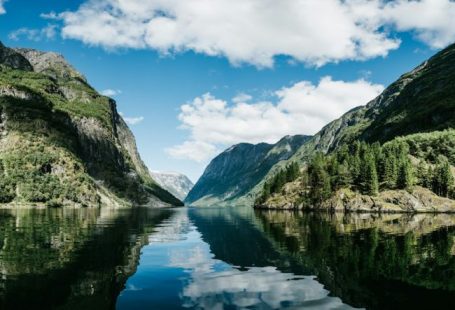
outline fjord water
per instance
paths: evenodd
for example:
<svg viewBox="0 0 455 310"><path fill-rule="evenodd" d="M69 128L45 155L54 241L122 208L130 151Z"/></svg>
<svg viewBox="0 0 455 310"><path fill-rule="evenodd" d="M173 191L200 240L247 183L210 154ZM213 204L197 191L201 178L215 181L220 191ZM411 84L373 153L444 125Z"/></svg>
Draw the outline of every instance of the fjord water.
<svg viewBox="0 0 455 310"><path fill-rule="evenodd" d="M0 307L6 309L198 309L347 309L356 308L379 309L449 309L455 297L455 216L426 214L412 215L324 214L275 211L257 211L244 207L221 208L135 209L130 210L94 209L0 210Z"/></svg>

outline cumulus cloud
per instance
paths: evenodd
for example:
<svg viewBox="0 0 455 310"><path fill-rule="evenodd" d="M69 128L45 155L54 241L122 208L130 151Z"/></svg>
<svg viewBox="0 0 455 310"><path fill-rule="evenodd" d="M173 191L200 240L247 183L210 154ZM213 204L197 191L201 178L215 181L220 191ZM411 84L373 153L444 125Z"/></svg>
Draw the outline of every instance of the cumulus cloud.
<svg viewBox="0 0 455 310"><path fill-rule="evenodd" d="M178 145L166 149L166 152L173 157L179 159L189 159L198 162L203 162L217 153L219 151L215 145L202 141L190 140Z"/></svg>
<svg viewBox="0 0 455 310"><path fill-rule="evenodd" d="M136 125L140 123L144 120L144 118L143 116L133 117L128 117L124 115L125 114L121 112L119 113L127 124L132 125Z"/></svg>
<svg viewBox="0 0 455 310"><path fill-rule="evenodd" d="M423 0L417 1L397 0L389 3L385 6L384 11L385 22L393 23L398 31L411 31L415 32L418 38L432 47L437 48L442 48L455 41L455 2L451 0Z"/></svg>
<svg viewBox="0 0 455 310"><path fill-rule="evenodd" d="M336 62L348 59L361 60L386 55L401 44L392 31L412 31L416 33L416 37L433 47L441 47L455 40L455 2L447 0L300 0L128 0L87 0L76 10L56 14L52 12L43 16L52 19L59 18L63 21L62 37L81 40L87 44L112 49L119 48L154 49L166 54L190 50L212 56L226 56L233 65L248 63L260 67L272 67L276 56L283 55L291 57L291 62L296 61L318 66L331 62Z"/></svg>
<svg viewBox="0 0 455 310"><path fill-rule="evenodd" d="M244 142L256 143L263 142L274 143L285 135L304 134L314 134L326 124L354 107L365 104L377 96L385 88L381 85L373 84L362 79L350 82L337 81L328 76L321 79L317 85L307 81L301 81L289 87L284 87L274 93L274 101L255 101L249 96L236 96L231 103L217 98L209 93L205 94L182 106L178 117L181 123L181 128L189 131L189 139L182 144L169 149L168 152L172 157L193 159L200 162L208 159L221 149L233 144Z"/></svg>
<svg viewBox="0 0 455 310"><path fill-rule="evenodd" d="M57 34L57 25L51 24L45 27L40 29L26 28L27 27L20 28L10 33L9 36L10 40L18 41L24 38L31 41L53 40Z"/></svg>
<svg viewBox="0 0 455 310"><path fill-rule="evenodd" d="M101 94L108 97L113 97L122 93L122 91L118 89L106 89L102 91L101 90Z"/></svg>

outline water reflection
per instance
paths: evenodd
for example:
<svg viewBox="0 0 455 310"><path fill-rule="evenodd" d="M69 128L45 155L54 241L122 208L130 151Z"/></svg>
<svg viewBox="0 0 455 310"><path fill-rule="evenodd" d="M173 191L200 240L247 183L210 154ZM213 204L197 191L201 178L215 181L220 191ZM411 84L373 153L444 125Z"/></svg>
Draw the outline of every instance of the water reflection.
<svg viewBox="0 0 455 310"><path fill-rule="evenodd" d="M213 208L191 209L181 208L169 210L152 210L148 209L118 210L105 209L97 210L0 210L0 308L11 309L215 309L342 309L357 308L380 309L448 309L455 297L455 215L386 215L305 213L278 211L255 211L249 208Z"/></svg>
<svg viewBox="0 0 455 310"><path fill-rule="evenodd" d="M103 209L99 210L83 209L53 209L49 210L22 209L18 210L0 210L0 308L7 309L59 308L76 309L110 309L115 307L115 299L122 289L126 280L135 270L141 247L147 243L147 236L156 224L169 216L171 212L163 210L145 210L139 211Z"/></svg>
<svg viewBox="0 0 455 310"><path fill-rule="evenodd" d="M404 215L312 214L263 211L255 214L261 220L263 232L271 237L276 247L285 255L292 257L297 268L302 268L314 275L334 294L350 305L372 309L436 308L443 309L448 307L455 296L455 217L451 215Z"/></svg>
<svg viewBox="0 0 455 310"><path fill-rule="evenodd" d="M137 273L127 281L127 289L123 291L119 299L118 308L134 308L139 307L143 309L156 307L162 309L278 309L285 308L294 309L304 307L310 309L351 309L338 298L329 296L329 292L312 276L304 276L283 272L272 266L254 267L236 266L230 261L217 259L213 253L213 247L224 249L238 261L245 261L246 256L253 258L251 251L247 251L244 258L233 246L236 242L244 251L247 242L252 241L250 249L259 248L273 252L267 239L256 229L251 221L241 217L242 210L216 209L190 210L189 216L186 209L182 209L177 212L149 237L161 243L152 243L144 249ZM206 224L211 229L209 235L201 235L199 224L204 226L203 231L208 233ZM210 240L224 240L219 244L203 241L206 237ZM174 290L173 297L167 297L163 302L162 297L168 295L170 290ZM225 239L236 228L243 228ZM246 215L253 216L252 212L248 211Z"/></svg>

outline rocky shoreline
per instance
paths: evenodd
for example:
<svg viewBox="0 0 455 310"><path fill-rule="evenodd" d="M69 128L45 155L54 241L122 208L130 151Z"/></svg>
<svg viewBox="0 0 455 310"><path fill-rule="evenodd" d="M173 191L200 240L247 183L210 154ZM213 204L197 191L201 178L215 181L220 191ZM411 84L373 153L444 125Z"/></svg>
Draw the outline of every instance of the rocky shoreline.
<svg viewBox="0 0 455 310"><path fill-rule="evenodd" d="M363 195L348 189L342 189L336 192L334 196L318 205L306 205L301 202L274 198L261 205L254 206L255 209L282 210L304 210L315 211L338 212L369 213L455 213L455 200L450 199L438 196L429 190L418 186L409 191L403 190L390 190L381 192L376 196Z"/></svg>

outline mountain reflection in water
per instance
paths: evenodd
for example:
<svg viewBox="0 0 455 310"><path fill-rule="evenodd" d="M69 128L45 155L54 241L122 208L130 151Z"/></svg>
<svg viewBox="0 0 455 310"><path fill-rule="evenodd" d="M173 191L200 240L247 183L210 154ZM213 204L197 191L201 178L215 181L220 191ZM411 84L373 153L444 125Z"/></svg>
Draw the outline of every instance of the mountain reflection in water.
<svg viewBox="0 0 455 310"><path fill-rule="evenodd" d="M435 308L449 308L455 295L455 215L405 215L327 214L274 211L255 211L249 208L234 207L230 208L199 208L110 210L72 210L68 209L46 210L0 210L0 265L2 276L0 283L0 308L119 309L339 309L364 308L372 309Z"/></svg>

